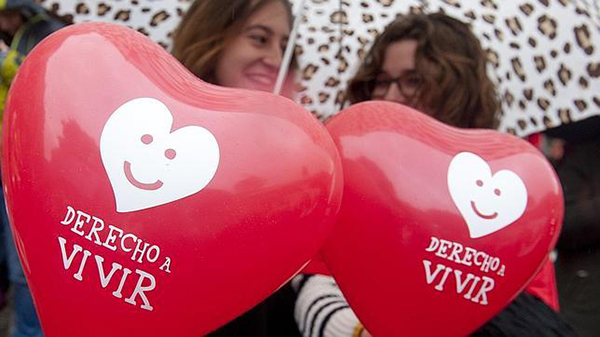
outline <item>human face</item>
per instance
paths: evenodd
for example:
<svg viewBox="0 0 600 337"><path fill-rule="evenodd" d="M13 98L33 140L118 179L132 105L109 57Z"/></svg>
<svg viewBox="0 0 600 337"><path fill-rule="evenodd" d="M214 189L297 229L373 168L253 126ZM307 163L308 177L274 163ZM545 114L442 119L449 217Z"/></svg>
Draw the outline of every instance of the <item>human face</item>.
<svg viewBox="0 0 600 337"><path fill-rule="evenodd" d="M421 83L421 79L416 72L415 65L415 55L417 47L417 40L402 40L390 44L385 51L382 68L375 81L375 86L372 93L372 98L401 103L406 104L410 104L419 90Z"/></svg>
<svg viewBox="0 0 600 337"><path fill-rule="evenodd" d="M225 47L217 64L215 73L217 84L228 87L242 88L266 91L273 91L290 31L289 26L289 17L285 7L280 1L272 1L249 17L240 34L232 39Z"/></svg>

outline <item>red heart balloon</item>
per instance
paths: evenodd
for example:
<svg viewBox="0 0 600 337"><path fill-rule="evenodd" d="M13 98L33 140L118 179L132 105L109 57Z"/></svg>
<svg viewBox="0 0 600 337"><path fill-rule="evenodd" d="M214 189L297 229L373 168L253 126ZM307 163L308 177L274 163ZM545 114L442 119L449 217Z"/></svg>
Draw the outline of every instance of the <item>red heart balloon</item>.
<svg viewBox="0 0 600 337"><path fill-rule="evenodd" d="M268 296L299 270L316 253L330 232L341 201L341 166L335 146L324 127L305 110L290 100L266 93L221 88L201 82L159 46L133 30L107 24L82 24L61 30L38 45L23 64L11 88L4 133L3 174L14 235L46 336L197 336L217 328Z"/></svg>
<svg viewBox="0 0 600 337"><path fill-rule="evenodd" d="M470 333L502 309L524 286L546 259L557 238L563 213L562 191L555 173L542 154L528 143L510 135L487 130L463 130L449 127L417 111L398 104L382 102L369 102L350 107L335 117L326 125L338 147L344 171L344 195L338 224L323 250L324 258L351 306L367 329L375 336L458 336Z"/></svg>

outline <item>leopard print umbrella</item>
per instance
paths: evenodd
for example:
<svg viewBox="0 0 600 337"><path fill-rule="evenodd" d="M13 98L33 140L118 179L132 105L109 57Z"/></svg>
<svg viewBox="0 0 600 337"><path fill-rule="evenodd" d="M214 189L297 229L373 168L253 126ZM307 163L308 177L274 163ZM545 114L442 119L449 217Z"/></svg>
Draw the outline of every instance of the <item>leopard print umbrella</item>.
<svg viewBox="0 0 600 337"><path fill-rule="evenodd" d="M490 59L489 73L497 85L502 99L502 113L501 130L522 136L567 123L600 114L600 29L598 23L597 8L586 3L577 4L564 0L477 1L441 0L435 1L399 0L343 1L341 11L338 0L312 0L307 12L308 22L301 30L300 45L303 83L309 83L300 99L306 107L321 116L335 113L343 100L343 86L351 77L368 50L374 37L399 14L404 14L411 11L424 12L443 11L447 14L469 23L480 40ZM343 36L339 44L334 43L340 35ZM591 13L585 9L596 9Z"/></svg>
<svg viewBox="0 0 600 337"><path fill-rule="evenodd" d="M299 95L299 102L322 119L338 112L344 99L345 84L353 74L377 34L399 14L411 11L434 12L441 10L470 24L490 57L490 74L498 86L502 101L502 118L500 130L523 136L546 129L600 114L600 29L597 0L579 1L557 0L365 0L309 0L299 29L298 52L303 91ZM42 5L61 15L72 15L75 22L98 21L122 23L145 34L166 48L170 45L172 32L192 0L77 0L38 0Z"/></svg>
<svg viewBox="0 0 600 337"><path fill-rule="evenodd" d="M193 0L34 0L50 11L77 23L84 22L107 22L125 25L142 33L165 48L169 48L172 41L172 33L190 5Z"/></svg>

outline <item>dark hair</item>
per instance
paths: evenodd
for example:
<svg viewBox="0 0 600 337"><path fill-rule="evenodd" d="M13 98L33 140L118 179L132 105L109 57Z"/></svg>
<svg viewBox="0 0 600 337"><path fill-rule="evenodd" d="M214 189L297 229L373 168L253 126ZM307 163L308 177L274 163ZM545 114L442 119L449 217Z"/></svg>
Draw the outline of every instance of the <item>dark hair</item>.
<svg viewBox="0 0 600 337"><path fill-rule="evenodd" d="M291 6L287 0L196 0L191 6L176 30L174 36L172 54L185 66L198 77L208 82L215 83L216 81L214 73L218 59L227 43L239 33L248 19L255 13L266 5L273 2L278 1L284 4L289 16L290 28L293 20Z"/></svg>
<svg viewBox="0 0 600 337"><path fill-rule="evenodd" d="M349 102L355 103L372 99L372 94L377 76L380 72L384 62L385 51L390 44L404 40L417 40L415 60L416 72L422 78L422 83L414 98L409 104L445 123L453 126L471 128L497 128L500 103L493 83L486 74L487 57L478 40L466 24L442 13L433 14L410 14L395 20L378 36L366 57L365 61L349 84L347 93Z"/></svg>

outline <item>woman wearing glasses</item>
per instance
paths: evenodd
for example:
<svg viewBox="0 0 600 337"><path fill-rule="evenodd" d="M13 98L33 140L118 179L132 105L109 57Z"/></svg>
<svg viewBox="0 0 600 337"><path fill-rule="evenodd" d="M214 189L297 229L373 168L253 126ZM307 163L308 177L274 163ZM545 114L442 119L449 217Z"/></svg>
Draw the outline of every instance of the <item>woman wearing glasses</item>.
<svg viewBox="0 0 600 337"><path fill-rule="evenodd" d="M440 121L452 126L466 128L493 128L497 127L500 104L493 83L486 74L487 58L477 39L466 24L441 13L431 14L412 14L398 19L388 26L382 34L377 37L365 60L348 86L348 99L351 104L369 100L386 100L408 105L427 114ZM303 336L371 336L358 321L331 277L323 275L303 275L297 277L293 282L298 292L295 313L295 317ZM480 336L520 336L527 335L550 336L569 336L574 334L557 313L536 296L523 293L502 312L473 334ZM554 273L550 272L551 281L545 284L553 284ZM550 289L548 293L556 295L555 289Z"/></svg>
<svg viewBox="0 0 600 337"><path fill-rule="evenodd" d="M365 61L349 84L348 97L351 104L374 99L392 101L411 106L449 125L467 128L493 128L497 127L500 105L493 83L486 74L487 58L478 41L467 25L462 22L440 13L426 15L412 15L393 21L375 41Z"/></svg>

